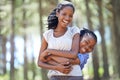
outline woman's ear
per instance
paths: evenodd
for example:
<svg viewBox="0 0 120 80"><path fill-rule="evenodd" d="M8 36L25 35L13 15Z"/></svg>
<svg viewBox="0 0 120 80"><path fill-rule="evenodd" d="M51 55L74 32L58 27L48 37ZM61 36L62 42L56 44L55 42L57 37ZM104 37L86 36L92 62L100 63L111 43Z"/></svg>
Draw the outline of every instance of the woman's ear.
<svg viewBox="0 0 120 80"><path fill-rule="evenodd" d="M60 12L56 11L56 17L58 17L59 13Z"/></svg>

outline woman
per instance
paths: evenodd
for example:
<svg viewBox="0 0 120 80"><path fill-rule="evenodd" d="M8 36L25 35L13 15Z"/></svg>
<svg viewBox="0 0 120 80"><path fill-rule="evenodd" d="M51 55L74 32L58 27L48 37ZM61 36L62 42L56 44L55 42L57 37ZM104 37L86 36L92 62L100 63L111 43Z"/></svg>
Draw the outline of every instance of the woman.
<svg viewBox="0 0 120 80"><path fill-rule="evenodd" d="M51 80L58 80L60 79L57 79L58 75L61 79L60 80L78 80L82 80L82 76L81 67L80 69L79 65L69 65L67 66L68 63L64 63L60 64L54 66L54 65L47 64L45 58L46 54L44 54L44 51L47 49L55 49L57 50L54 55L62 57L65 57L71 59L76 59L78 54L79 48L79 37L80 39L79 33L79 29L76 27L70 27L69 25L71 22L73 18L73 16L75 9L72 3L67 1L63 1L65 2L60 3L52 12L48 17L48 28L49 30L44 33L43 36L40 52L38 60L38 66L43 67L41 68L49 69L48 76L50 79ZM50 77L55 76L55 78L53 79ZM47 55L49 55L48 53Z"/></svg>

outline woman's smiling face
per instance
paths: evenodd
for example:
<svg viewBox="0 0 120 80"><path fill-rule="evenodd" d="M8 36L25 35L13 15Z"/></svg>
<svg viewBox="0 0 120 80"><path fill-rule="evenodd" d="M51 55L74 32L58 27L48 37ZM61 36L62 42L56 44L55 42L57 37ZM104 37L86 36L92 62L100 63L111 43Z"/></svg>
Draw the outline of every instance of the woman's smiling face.
<svg viewBox="0 0 120 80"><path fill-rule="evenodd" d="M64 8L63 6L63 10L62 8L58 13L57 11L56 15L58 18L58 25L61 25L63 27L69 26L67 25L70 24L73 18L73 16L74 12L72 7L70 6L65 6Z"/></svg>
<svg viewBox="0 0 120 80"><path fill-rule="evenodd" d="M82 53L87 53L92 52L96 43L96 40L91 36L93 35L89 35L85 34L80 41L80 48L79 52Z"/></svg>

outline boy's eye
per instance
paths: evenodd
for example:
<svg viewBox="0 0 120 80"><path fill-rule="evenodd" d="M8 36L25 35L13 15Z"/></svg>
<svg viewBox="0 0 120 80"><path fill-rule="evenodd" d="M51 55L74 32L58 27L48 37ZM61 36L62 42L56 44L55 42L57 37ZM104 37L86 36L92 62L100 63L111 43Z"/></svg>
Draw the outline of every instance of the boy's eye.
<svg viewBox="0 0 120 80"><path fill-rule="evenodd" d="M63 16L66 16L66 13L62 13Z"/></svg>
<svg viewBox="0 0 120 80"><path fill-rule="evenodd" d="M86 45L89 43L86 41L84 41L83 44Z"/></svg>
<svg viewBox="0 0 120 80"><path fill-rule="evenodd" d="M90 47L89 45L89 49L92 49L91 45Z"/></svg>
<svg viewBox="0 0 120 80"><path fill-rule="evenodd" d="M74 15L69 15L70 18L74 17L72 16Z"/></svg>
<svg viewBox="0 0 120 80"><path fill-rule="evenodd" d="M82 41L81 46L86 46L86 44L87 43L83 42Z"/></svg>

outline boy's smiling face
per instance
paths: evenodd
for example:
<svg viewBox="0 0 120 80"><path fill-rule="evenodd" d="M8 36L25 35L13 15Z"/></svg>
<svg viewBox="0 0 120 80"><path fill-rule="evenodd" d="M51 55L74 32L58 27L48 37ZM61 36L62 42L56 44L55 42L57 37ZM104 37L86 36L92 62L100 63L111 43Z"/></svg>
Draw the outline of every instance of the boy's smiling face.
<svg viewBox="0 0 120 80"><path fill-rule="evenodd" d="M81 39L80 42L80 48L79 52L82 53L87 53L92 52L96 43L96 41L92 36L92 35L85 34Z"/></svg>

